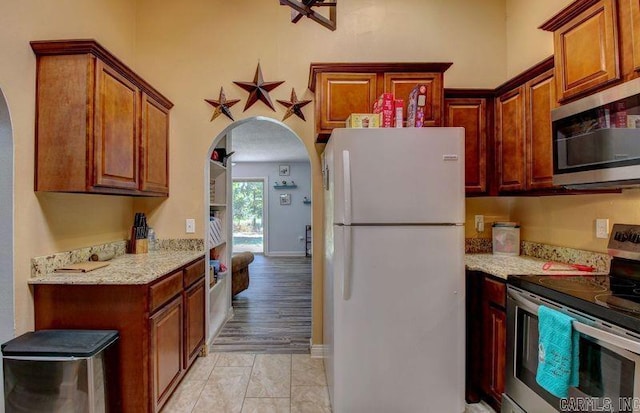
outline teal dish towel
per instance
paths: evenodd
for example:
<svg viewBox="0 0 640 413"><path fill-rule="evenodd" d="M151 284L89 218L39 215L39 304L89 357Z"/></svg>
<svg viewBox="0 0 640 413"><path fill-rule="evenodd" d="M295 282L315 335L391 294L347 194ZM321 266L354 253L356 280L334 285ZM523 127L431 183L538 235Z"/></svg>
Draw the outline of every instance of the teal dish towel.
<svg viewBox="0 0 640 413"><path fill-rule="evenodd" d="M570 387L577 387L579 383L579 342L580 334L573 329L574 318L545 306L539 306L538 314L539 322L539 330L538 365L536 377L537 383L551 394L559 398L566 398Z"/></svg>

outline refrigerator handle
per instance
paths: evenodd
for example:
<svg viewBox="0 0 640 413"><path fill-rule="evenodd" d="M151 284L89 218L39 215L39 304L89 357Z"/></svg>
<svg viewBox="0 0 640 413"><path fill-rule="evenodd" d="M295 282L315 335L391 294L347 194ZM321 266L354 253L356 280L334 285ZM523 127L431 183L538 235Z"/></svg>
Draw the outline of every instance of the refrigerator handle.
<svg viewBox="0 0 640 413"><path fill-rule="evenodd" d="M342 295L344 300L349 300L351 293L351 261L352 257L351 226L343 226L344 258L344 263L342 283Z"/></svg>
<svg viewBox="0 0 640 413"><path fill-rule="evenodd" d="M344 207L344 225L350 225L352 220L351 213L351 184L350 161L350 154L348 150L343 150L342 154L343 166Z"/></svg>

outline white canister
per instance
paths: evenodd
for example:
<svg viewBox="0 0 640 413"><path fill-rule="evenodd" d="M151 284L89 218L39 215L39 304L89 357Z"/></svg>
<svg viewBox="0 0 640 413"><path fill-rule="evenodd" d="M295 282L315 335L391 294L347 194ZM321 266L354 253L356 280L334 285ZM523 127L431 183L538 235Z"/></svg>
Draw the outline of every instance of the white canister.
<svg viewBox="0 0 640 413"><path fill-rule="evenodd" d="M493 254L498 255L518 256L520 253L520 228L518 224L510 222L495 222L492 227L492 234Z"/></svg>

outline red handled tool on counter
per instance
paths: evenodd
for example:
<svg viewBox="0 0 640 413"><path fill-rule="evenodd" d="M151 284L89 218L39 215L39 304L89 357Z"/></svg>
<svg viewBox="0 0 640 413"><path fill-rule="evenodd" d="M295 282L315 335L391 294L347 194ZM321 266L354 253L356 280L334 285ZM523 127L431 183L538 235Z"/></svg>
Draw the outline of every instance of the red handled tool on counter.
<svg viewBox="0 0 640 413"><path fill-rule="evenodd" d="M565 271L574 270L586 272L594 272L595 268L591 266L579 264L557 263L549 261L544 264L541 269L551 271Z"/></svg>

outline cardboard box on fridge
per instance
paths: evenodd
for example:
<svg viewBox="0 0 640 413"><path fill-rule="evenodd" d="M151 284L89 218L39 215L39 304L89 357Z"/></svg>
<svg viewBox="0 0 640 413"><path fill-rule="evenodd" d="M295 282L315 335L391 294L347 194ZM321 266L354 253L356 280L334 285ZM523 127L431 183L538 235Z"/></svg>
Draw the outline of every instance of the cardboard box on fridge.
<svg viewBox="0 0 640 413"><path fill-rule="evenodd" d="M380 127L394 127L394 95L391 93L384 93L379 96L378 100L374 103L373 112L379 114L380 114Z"/></svg>
<svg viewBox="0 0 640 413"><path fill-rule="evenodd" d="M376 128L380 127L380 114L370 113L353 113L346 119L346 128Z"/></svg>
<svg viewBox="0 0 640 413"><path fill-rule="evenodd" d="M426 103L427 86L423 84L418 84L410 93L408 98L407 115L407 127L422 127L424 124L424 118Z"/></svg>

